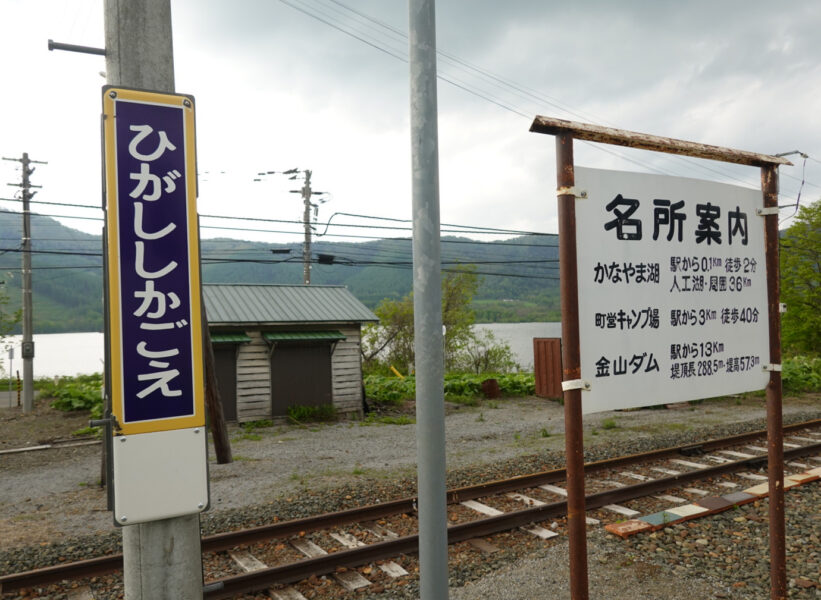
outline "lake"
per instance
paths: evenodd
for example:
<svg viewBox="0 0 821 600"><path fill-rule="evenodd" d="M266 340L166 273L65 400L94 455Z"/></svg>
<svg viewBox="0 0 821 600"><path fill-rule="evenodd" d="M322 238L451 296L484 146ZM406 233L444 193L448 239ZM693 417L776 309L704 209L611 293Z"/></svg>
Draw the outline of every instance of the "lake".
<svg viewBox="0 0 821 600"><path fill-rule="evenodd" d="M561 323L551 322L537 322L533 323L507 323L475 324L476 329L490 331L499 341L507 343L510 347L514 355L514 359L522 369L529 371L533 369L533 338L552 338L561 337Z"/></svg>
<svg viewBox="0 0 821 600"><path fill-rule="evenodd" d="M33 335L35 346L35 357L33 361L34 378L88 374L103 371L104 347L104 334L96 332L82 332L80 333L38 334ZM8 373L10 360L8 346L13 347L14 357L11 361L12 372L20 371L22 377L23 362L21 357L20 346L22 336L7 336L3 343L3 348L0 352L0 363L4 373Z"/></svg>
<svg viewBox="0 0 821 600"><path fill-rule="evenodd" d="M91 332L34 335L35 353L33 370L35 378L95 373L103 371L104 347L103 333ZM475 328L492 332L498 340L507 343L513 352L515 361L525 370L531 370L533 365L533 347L532 338L537 337L561 337L561 323L496 323L494 324L477 324ZM0 352L0 363L4 374L9 372L9 346L13 348L14 357L11 361L12 373L19 370L22 375L22 362L20 351L20 344L22 336L10 336L6 339Z"/></svg>

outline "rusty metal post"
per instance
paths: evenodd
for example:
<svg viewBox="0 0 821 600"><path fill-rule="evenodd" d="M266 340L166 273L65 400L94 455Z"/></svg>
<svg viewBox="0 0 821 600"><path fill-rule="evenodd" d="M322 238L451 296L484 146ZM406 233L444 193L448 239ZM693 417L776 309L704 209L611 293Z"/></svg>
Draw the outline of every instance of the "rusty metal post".
<svg viewBox="0 0 821 600"><path fill-rule="evenodd" d="M784 486L783 424L782 411L782 379L780 370L772 369L766 392L768 443L769 519L770 573L771 581L771 600L782 600L787 598ZM769 364L780 366L782 361L781 348L779 251L778 213L765 215L765 233L770 351ZM778 165L769 165L761 168L761 181L765 208L778 207Z"/></svg>
<svg viewBox="0 0 821 600"><path fill-rule="evenodd" d="M559 188L558 203L560 275L560 285L562 324L562 348L563 382L581 379L579 328L575 205L575 196L569 189L567 193L560 193L575 185L572 134L563 133L556 136L557 183ZM581 388L563 392L564 400L568 522L570 573L570 588L572 600L589 600L588 585L583 429Z"/></svg>

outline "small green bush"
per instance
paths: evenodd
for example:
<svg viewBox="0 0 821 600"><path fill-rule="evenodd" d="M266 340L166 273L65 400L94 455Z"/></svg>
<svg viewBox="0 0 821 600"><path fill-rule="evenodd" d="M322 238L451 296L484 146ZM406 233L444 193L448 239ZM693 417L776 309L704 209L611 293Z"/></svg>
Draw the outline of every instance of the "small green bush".
<svg viewBox="0 0 821 600"><path fill-rule="evenodd" d="M63 377L56 380L40 380L39 387L41 396L53 399L51 406L57 410L68 411L90 410L91 418L100 419L103 415L102 387L103 388L102 374L97 373L92 375L80 375L73 377Z"/></svg>
<svg viewBox="0 0 821 600"><path fill-rule="evenodd" d="M367 398L372 400L378 403L390 405L400 405L404 400L415 397L415 379L411 376L402 379L392 375L371 374L364 378L365 389Z"/></svg>
<svg viewBox="0 0 821 600"><path fill-rule="evenodd" d="M513 397L521 397L535 394L535 381L533 373L496 374L492 373L475 374L461 373L447 373L444 378L444 394L447 401L471 405L476 404L476 399L482 395L481 383L485 380L491 378L497 379L502 396ZM393 375L387 376L376 374L370 374L364 380L367 398L377 403L393 405L401 404L404 400L415 398L415 378L411 376L401 379Z"/></svg>
<svg viewBox="0 0 821 600"><path fill-rule="evenodd" d="M500 375L496 377L499 383L501 392L503 396L519 397L533 395L535 392L535 378L533 373L513 373Z"/></svg>
<svg viewBox="0 0 821 600"><path fill-rule="evenodd" d="M800 356L796 356L783 361L782 380L783 391L794 393L811 392L817 392L821 391L821 357Z"/></svg>

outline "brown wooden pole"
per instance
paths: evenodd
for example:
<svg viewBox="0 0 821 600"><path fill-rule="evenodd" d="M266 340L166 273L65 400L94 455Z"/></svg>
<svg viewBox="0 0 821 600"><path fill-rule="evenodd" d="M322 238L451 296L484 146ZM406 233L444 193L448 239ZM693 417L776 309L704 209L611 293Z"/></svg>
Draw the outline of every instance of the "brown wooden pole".
<svg viewBox="0 0 821 600"><path fill-rule="evenodd" d="M766 389L768 444L769 518L769 531L771 600L781 600L787 598L784 486L783 424L782 411L782 379L780 370L771 370L769 382ZM770 351L769 364L780 366L782 361L781 348L781 332L779 298L780 292L778 213L765 216L765 231ZM778 207L778 165L768 165L761 168L761 180L765 208Z"/></svg>
<svg viewBox="0 0 821 600"><path fill-rule="evenodd" d="M213 438L216 456L218 464L227 464L232 462L232 454L229 437L220 399L216 374L214 353L207 321L206 307L203 299L202 306L202 323L205 371L205 405Z"/></svg>
<svg viewBox="0 0 821 600"><path fill-rule="evenodd" d="M584 465L583 428L581 388L564 391L564 400L568 522L570 561L570 587L572 600L589 600L588 583ZM560 283L562 322L562 347L563 381L572 381L581 379L580 355L576 239L575 196L572 192L558 195ZM556 135L557 179L558 188L572 188L575 183L573 149L573 137L570 133Z"/></svg>

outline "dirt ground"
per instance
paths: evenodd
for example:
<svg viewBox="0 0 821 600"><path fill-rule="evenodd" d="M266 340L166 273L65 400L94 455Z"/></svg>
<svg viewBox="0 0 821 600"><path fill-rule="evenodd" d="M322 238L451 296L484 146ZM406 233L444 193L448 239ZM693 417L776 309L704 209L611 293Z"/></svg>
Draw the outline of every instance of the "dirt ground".
<svg viewBox="0 0 821 600"><path fill-rule="evenodd" d="M376 481L414 476L416 450L413 401L381 414L385 417L409 416L401 426L378 420L302 425L280 424L250 431L229 424L234 463L217 465L211 448L209 455L212 513L264 502L284 493L300 493L368 476ZM57 448L0 454L0 549L85 533L103 533L113 529L104 489L99 486L102 474L101 444L61 445ZM535 397L479 401L475 407L448 403L446 418L448 469L487 465L546 452L563 452L564 444L563 408L559 403ZM668 409L612 411L584 416L585 446L597 447L681 434L697 429L765 418L765 399L760 395L753 395L671 405ZM49 408L49 400L38 400L34 412L24 415L19 407L0 408L0 452L72 439L72 433L88 425L88 412L66 413ZM784 398L784 416L792 414L817 415L821 409L821 393Z"/></svg>
<svg viewBox="0 0 821 600"><path fill-rule="evenodd" d="M50 408L50 399L36 399L34 412L24 414L19 407L0 408L0 451L5 450L47 444L60 440L71 439L74 432L88 426L89 416L89 411L65 412Z"/></svg>
<svg viewBox="0 0 821 600"><path fill-rule="evenodd" d="M88 434L74 435L79 430L87 427L90 417L88 411L63 412L50 407L51 399L35 399L35 410L25 415L19 407L0 407L0 451L41 445L71 440L89 439ZM743 396L721 399L707 400L706 415L711 412L709 406L714 406L717 412L722 408L737 406L741 410L764 404L764 397L753 394L748 394ZM821 394L811 393L797 396L785 396L783 402L786 410L817 409L821 404ZM396 417L401 416L415 417L415 403L411 399L400 406L374 410L374 416ZM475 407L446 403L446 415L461 412L482 410L484 403L494 405L494 401L483 400ZM694 407L687 402L668 406L663 412L673 414L677 411L689 411ZM585 428L596 428L597 415L586 415L585 420ZM619 411L615 414L627 414L635 411ZM235 430L237 425L230 425L228 429ZM533 398L540 402L554 402Z"/></svg>

